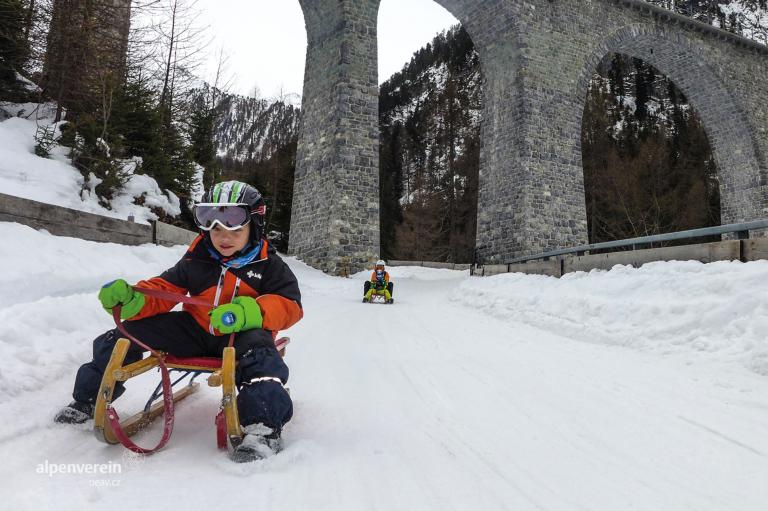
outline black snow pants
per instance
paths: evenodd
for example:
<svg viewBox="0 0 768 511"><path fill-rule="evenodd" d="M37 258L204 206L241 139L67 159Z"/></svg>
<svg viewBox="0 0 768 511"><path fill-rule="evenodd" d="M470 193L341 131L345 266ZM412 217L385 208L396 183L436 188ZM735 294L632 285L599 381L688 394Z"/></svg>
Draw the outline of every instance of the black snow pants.
<svg viewBox="0 0 768 511"><path fill-rule="evenodd" d="M288 382L289 370L276 349L270 332L262 329L254 329L235 334L234 346L239 363L236 375L236 383L239 390L237 401L240 420L243 426L260 423L278 431L291 419L293 410L291 398L283 385ZM170 312L138 320L123 322L127 331L148 346L178 357L222 357L223 348L228 345L229 335L215 336L203 330L191 315L185 312ZM115 328L102 334L93 341L93 360L81 366L76 377L73 394L74 399L82 402L95 403L103 374L117 340L123 335ZM123 364L135 363L143 357L141 348L132 343ZM123 382L117 382L112 399L119 397L125 390ZM278 378L279 382L269 378Z"/></svg>

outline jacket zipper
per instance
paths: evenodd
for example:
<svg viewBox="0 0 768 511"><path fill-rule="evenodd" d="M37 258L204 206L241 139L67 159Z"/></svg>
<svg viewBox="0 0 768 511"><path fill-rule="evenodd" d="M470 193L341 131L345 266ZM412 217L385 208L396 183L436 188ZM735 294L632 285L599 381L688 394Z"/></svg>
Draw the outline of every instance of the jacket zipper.
<svg viewBox="0 0 768 511"><path fill-rule="evenodd" d="M222 270L217 284L217 289L214 300L213 307L218 307L221 294L223 288L223 284L226 272L228 271L228 267L222 266ZM215 335L213 327L209 320L209 332L211 335Z"/></svg>

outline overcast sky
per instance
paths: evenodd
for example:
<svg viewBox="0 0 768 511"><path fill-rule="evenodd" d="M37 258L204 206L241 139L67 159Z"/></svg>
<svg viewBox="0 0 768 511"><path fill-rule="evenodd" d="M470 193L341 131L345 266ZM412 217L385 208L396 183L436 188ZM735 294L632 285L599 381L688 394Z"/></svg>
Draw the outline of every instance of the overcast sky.
<svg viewBox="0 0 768 511"><path fill-rule="evenodd" d="M199 0L197 6L201 11L201 22L210 26L210 35L214 42L210 46L210 55L217 54L221 47L229 55L228 70L233 79L230 92L250 94L257 86L262 97L274 97L280 91L301 94L303 85L304 62L306 53L306 35L303 16L298 0ZM402 68L414 52L426 44L439 32L458 22L451 14L432 0L382 0L378 20L379 46L379 82L383 81ZM216 59L211 55L207 79L212 79Z"/></svg>

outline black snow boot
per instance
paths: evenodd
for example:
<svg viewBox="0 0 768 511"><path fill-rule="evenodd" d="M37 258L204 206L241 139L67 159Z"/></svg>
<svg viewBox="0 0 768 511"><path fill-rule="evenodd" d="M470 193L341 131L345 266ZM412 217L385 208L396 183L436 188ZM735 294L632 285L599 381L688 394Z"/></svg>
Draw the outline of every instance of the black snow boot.
<svg viewBox="0 0 768 511"><path fill-rule="evenodd" d="M61 409L54 418L54 423L73 424L80 424L84 423L88 420L93 418L94 414L94 406L91 404L77 401L73 401L67 406Z"/></svg>
<svg viewBox="0 0 768 511"><path fill-rule="evenodd" d="M279 452L282 448L282 443L280 432L267 427L261 424L244 427L245 435L242 442L232 452L231 459L237 463L245 463L267 458Z"/></svg>

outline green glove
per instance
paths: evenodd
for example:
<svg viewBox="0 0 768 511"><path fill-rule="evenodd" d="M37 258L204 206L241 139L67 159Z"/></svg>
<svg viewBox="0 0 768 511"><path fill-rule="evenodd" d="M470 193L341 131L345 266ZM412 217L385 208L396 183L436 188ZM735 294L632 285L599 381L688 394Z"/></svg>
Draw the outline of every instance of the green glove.
<svg viewBox="0 0 768 511"><path fill-rule="evenodd" d="M241 296L233 299L232 303L224 304L213 309L209 312L211 325L220 332L225 334L258 328L262 327L263 318L259 304L254 298L246 296Z"/></svg>
<svg viewBox="0 0 768 511"><path fill-rule="evenodd" d="M138 314L144 306L145 298L143 294L134 291L128 283L122 279L117 279L102 286L99 292L98 297L104 309L110 314L112 314L112 308L119 304L122 305L121 314L121 319L128 319Z"/></svg>

